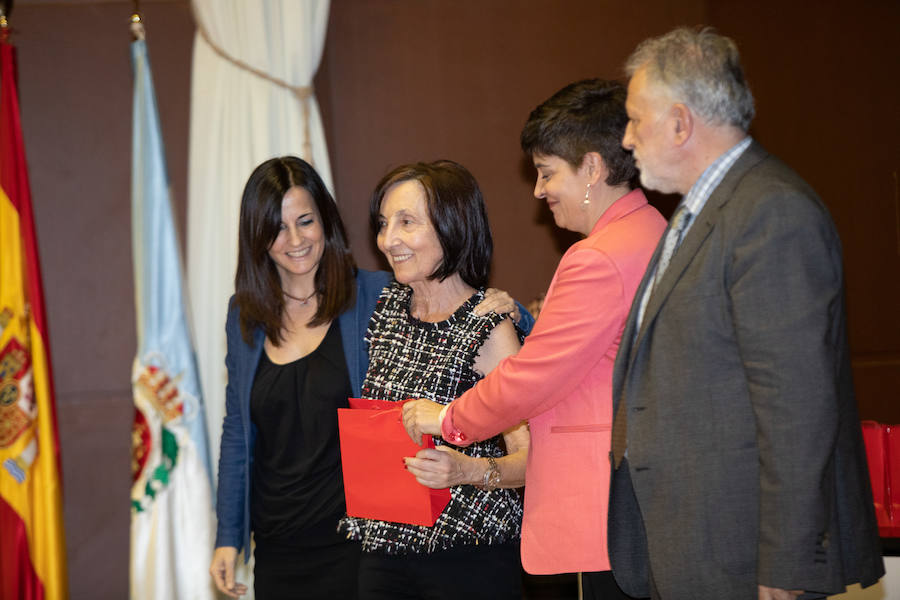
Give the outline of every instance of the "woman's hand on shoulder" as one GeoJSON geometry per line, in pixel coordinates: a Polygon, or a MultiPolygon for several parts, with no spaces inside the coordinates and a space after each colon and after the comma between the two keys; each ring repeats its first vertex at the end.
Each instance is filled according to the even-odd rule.
{"type": "Polygon", "coordinates": [[[508,314],[514,321],[518,322],[521,316],[515,301],[506,291],[495,288],[489,288],[485,290],[485,297],[479,304],[474,307],[473,311],[476,315],[483,316],[491,312],[495,312],[498,314],[508,314]]]}
{"type": "Polygon", "coordinates": [[[211,565],[209,570],[214,580],[217,589],[231,598],[237,598],[247,593],[248,589],[246,585],[234,580],[238,551],[236,547],[226,546],[222,546],[215,549],[211,565]]]}
{"type": "Polygon", "coordinates": [[[477,372],[485,375],[491,371],[506,357],[517,353],[521,347],[514,325],[510,320],[505,319],[494,328],[482,346],[474,362],[474,367],[477,372]]]}

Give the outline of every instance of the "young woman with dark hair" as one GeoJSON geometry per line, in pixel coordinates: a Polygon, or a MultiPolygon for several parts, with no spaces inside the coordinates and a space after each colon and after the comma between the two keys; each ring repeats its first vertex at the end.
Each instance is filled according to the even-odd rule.
{"type": "Polygon", "coordinates": [[[388,281],[388,274],[357,271],[335,203],[314,168],[297,157],[269,159],[254,170],[245,186],[240,211],[238,265],[226,325],[228,382],[219,467],[216,550],[210,570],[220,591],[234,598],[246,592],[246,585],[234,582],[234,566],[241,547],[249,554],[251,529],[255,540],[255,590],[257,599],[292,597],[355,597],[359,546],[336,533],[336,524],[345,512],[336,413],[359,388],[367,359],[360,341],[378,294],[388,281]]]}
{"type": "Polygon", "coordinates": [[[235,280],[235,303],[240,310],[241,331],[245,341],[251,343],[253,329],[261,327],[269,339],[284,341],[283,318],[285,310],[291,311],[302,307],[305,312],[316,308],[308,325],[327,325],[348,308],[354,299],[353,285],[355,266],[347,241],[343,225],[334,201],[315,170],[306,162],[294,157],[284,157],[266,161],[252,173],[245,187],[241,205],[238,264],[235,280]],[[280,254],[275,246],[282,242],[289,248],[292,224],[283,222],[286,196],[292,193],[291,207],[303,205],[302,219],[293,225],[299,234],[312,231],[310,246],[314,251],[307,258],[280,254]],[[300,273],[295,277],[289,262],[310,265],[308,274],[300,273]],[[285,290],[285,279],[297,289],[285,290]]]}

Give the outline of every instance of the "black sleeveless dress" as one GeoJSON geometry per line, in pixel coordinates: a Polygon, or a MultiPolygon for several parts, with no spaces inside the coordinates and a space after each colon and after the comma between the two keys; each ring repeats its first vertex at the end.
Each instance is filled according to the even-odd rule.
{"type": "Polygon", "coordinates": [[[257,431],[252,472],[250,513],[255,543],[255,593],[258,600],[288,598],[356,598],[359,545],[336,532],[337,524],[345,510],[336,409],[349,406],[347,398],[352,394],[341,341],[339,322],[334,320],[317,350],[304,357],[283,365],[275,364],[263,352],[255,377],[250,401],[251,419],[257,431]]]}

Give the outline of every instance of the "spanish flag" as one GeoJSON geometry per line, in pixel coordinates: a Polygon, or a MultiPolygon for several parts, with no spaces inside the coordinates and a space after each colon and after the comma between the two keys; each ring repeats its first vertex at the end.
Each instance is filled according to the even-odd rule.
{"type": "Polygon", "coordinates": [[[5,30],[0,41],[0,209],[0,600],[60,600],[68,597],[59,456],[59,446],[47,335],[47,328],[17,95],[14,48],[5,40],[5,30]]]}

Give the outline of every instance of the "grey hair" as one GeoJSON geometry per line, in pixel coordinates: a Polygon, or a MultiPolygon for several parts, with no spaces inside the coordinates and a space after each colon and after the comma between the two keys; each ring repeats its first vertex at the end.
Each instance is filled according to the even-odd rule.
{"type": "Polygon", "coordinates": [[[684,27],[680,27],[662,36],[645,40],[635,50],[628,59],[624,68],[630,78],[637,70],[646,65],[646,72],[649,79],[666,87],[673,99],[684,103],[706,121],[714,125],[732,125],[746,132],[755,113],[753,96],[745,80],[737,47],[733,40],[717,33],[710,26],[696,30],[684,27]]]}

